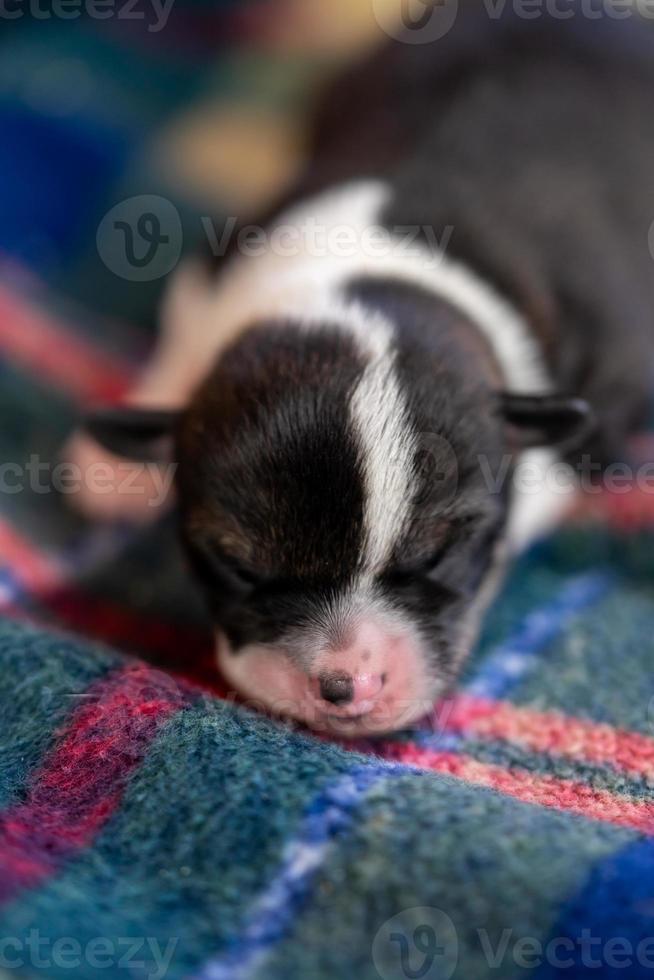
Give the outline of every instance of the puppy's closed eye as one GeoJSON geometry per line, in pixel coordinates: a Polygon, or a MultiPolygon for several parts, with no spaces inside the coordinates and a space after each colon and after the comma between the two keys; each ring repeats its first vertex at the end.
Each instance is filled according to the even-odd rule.
{"type": "Polygon", "coordinates": [[[195,536],[187,540],[187,551],[192,564],[206,583],[230,592],[236,592],[242,597],[264,584],[266,580],[265,576],[251,567],[248,563],[227,553],[211,539],[195,536]]]}
{"type": "Polygon", "coordinates": [[[406,579],[426,578],[439,568],[446,558],[457,537],[457,524],[451,523],[441,523],[435,528],[418,527],[414,528],[415,545],[411,550],[412,554],[397,556],[390,570],[391,575],[399,580],[406,579]]]}
{"type": "Polygon", "coordinates": [[[493,551],[494,544],[501,530],[501,525],[478,516],[463,516],[447,524],[440,533],[438,544],[430,550],[409,559],[396,561],[391,570],[391,578],[399,585],[417,582],[438,584],[466,593],[474,589],[487,568],[493,551]]]}
{"type": "Polygon", "coordinates": [[[449,544],[445,541],[431,553],[422,558],[415,560],[401,561],[394,564],[391,569],[391,575],[399,580],[420,578],[427,577],[434,572],[440,567],[449,551],[449,544]]]}

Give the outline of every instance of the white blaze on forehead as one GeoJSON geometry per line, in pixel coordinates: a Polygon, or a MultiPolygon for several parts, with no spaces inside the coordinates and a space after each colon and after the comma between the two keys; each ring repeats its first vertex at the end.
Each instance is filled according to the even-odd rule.
{"type": "Polygon", "coordinates": [[[368,310],[361,303],[346,300],[339,291],[314,297],[311,307],[302,314],[299,308],[288,307],[303,329],[310,330],[323,328],[336,329],[353,339],[365,366],[361,377],[351,396],[349,408],[351,426],[358,447],[364,480],[364,529],[365,539],[362,566],[368,573],[381,569],[390,557],[395,543],[400,539],[410,517],[413,481],[412,476],[418,437],[411,420],[404,392],[397,373],[393,325],[382,314],[368,310]]]}
{"type": "Polygon", "coordinates": [[[352,332],[367,362],[350,402],[350,418],[360,452],[364,479],[364,528],[365,538],[363,566],[367,572],[379,571],[389,559],[409,520],[412,497],[413,471],[417,437],[409,415],[407,404],[396,370],[392,327],[384,318],[352,305],[345,323],[352,332]]]}

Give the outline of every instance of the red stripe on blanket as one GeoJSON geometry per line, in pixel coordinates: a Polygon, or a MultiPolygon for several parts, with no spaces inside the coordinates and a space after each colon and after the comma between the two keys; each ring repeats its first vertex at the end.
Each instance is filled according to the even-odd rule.
{"type": "Polygon", "coordinates": [[[0,351],[7,359],[59,388],[78,400],[118,400],[134,379],[134,368],[126,362],[98,348],[73,333],[62,323],[50,318],[0,284],[0,351]]]}
{"type": "Polygon", "coordinates": [[[139,613],[76,589],[64,589],[49,595],[43,595],[38,598],[64,627],[82,635],[102,641],[124,651],[144,653],[185,679],[202,686],[225,698],[228,693],[218,674],[211,633],[189,626],[170,623],[139,613]]]}
{"type": "Polygon", "coordinates": [[[44,553],[0,517],[0,568],[7,567],[16,581],[42,608],[44,615],[34,608],[28,613],[19,606],[20,599],[0,588],[0,608],[4,615],[52,625],[51,618],[56,617],[56,624],[81,635],[106,642],[125,652],[146,654],[172,670],[181,678],[203,686],[219,696],[226,697],[228,693],[217,672],[211,632],[159,620],[87,593],[66,583],[74,570],[44,553]]]}
{"type": "Polygon", "coordinates": [[[453,776],[476,785],[484,786],[523,802],[569,812],[591,819],[626,827],[654,835],[654,803],[635,800],[603,790],[598,790],[576,781],[507,770],[499,766],[480,762],[468,756],[454,753],[424,750],[414,745],[398,743],[385,746],[382,756],[386,759],[453,776]]]}
{"type": "Polygon", "coordinates": [[[619,495],[603,492],[597,496],[582,495],[569,515],[571,522],[582,523],[590,521],[609,525],[614,531],[622,533],[632,533],[639,530],[654,528],[654,494],[638,487],[633,487],[626,493],[619,495]]]}
{"type": "Polygon", "coordinates": [[[8,567],[21,584],[30,591],[39,591],[51,589],[60,584],[65,575],[63,567],[60,563],[42,552],[17,532],[5,521],[0,518],[0,565],[8,567]]]}
{"type": "Polygon", "coordinates": [[[644,735],[613,728],[609,725],[566,716],[555,712],[539,712],[505,702],[495,702],[461,695],[440,705],[435,714],[435,728],[442,730],[493,739],[501,739],[532,751],[553,753],[577,761],[600,765],[610,765],[632,776],[654,778],[654,739],[644,735]]]}
{"type": "Polygon", "coordinates": [[[615,532],[632,533],[642,529],[654,529],[654,433],[643,432],[629,439],[627,469],[620,468],[613,473],[607,470],[605,486],[599,485],[577,495],[574,506],[567,517],[573,522],[585,522],[590,521],[608,524],[615,532]],[[613,488],[609,485],[612,479],[616,482],[613,488]]]}
{"type": "Polygon", "coordinates": [[[0,816],[0,901],[7,902],[23,889],[36,886],[56,872],[63,862],[90,843],[117,808],[131,774],[139,764],[164,721],[189,703],[190,693],[162,672],[137,664],[121,670],[93,686],[84,694],[70,696],[82,699],[71,721],[31,782],[24,802],[16,805],[0,816]]]}
{"type": "Polygon", "coordinates": [[[0,568],[7,567],[16,581],[41,607],[43,615],[35,608],[27,612],[19,605],[21,599],[0,589],[0,608],[4,615],[50,625],[53,617],[58,625],[84,636],[104,641],[126,652],[145,654],[163,664],[183,680],[202,685],[224,699],[230,695],[217,671],[211,631],[160,620],[87,593],[66,583],[73,570],[40,550],[0,517],[0,568]]]}

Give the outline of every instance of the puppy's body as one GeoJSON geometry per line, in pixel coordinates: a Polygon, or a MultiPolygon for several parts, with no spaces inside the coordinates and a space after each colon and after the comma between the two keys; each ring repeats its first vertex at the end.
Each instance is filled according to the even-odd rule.
{"type": "Polygon", "coordinates": [[[134,401],[183,407],[177,440],[183,534],[215,615],[220,663],[239,691],[309,723],[354,732],[395,728],[420,716],[451,681],[474,638],[478,621],[501,575],[505,555],[548,526],[570,496],[538,482],[554,454],[541,451],[528,493],[517,494],[503,467],[508,453],[514,465],[525,442],[516,435],[525,428],[555,439],[578,418],[574,404],[560,404],[550,393],[570,391],[590,401],[599,424],[584,447],[601,464],[615,457],[647,408],[652,364],[654,277],[647,241],[654,194],[654,132],[648,124],[652,74],[638,52],[649,48],[649,27],[616,24],[609,42],[598,24],[586,24],[588,35],[562,22],[489,21],[483,11],[460,17],[451,33],[433,46],[394,45],[340,83],[320,115],[314,160],[295,195],[301,203],[281,206],[268,231],[281,233],[255,256],[234,256],[212,283],[193,267],[182,271],[170,293],[161,343],[134,401]],[[503,391],[540,400],[499,399],[503,391]]]}

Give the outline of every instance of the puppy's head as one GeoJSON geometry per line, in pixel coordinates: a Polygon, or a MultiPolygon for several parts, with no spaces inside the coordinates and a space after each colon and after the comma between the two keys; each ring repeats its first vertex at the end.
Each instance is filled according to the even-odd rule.
{"type": "MultiPolygon", "coordinates": [[[[178,487],[184,543],[214,615],[217,658],[226,677],[245,698],[267,709],[340,734],[366,735],[403,727],[425,714],[449,685],[474,638],[479,616],[491,593],[503,551],[508,498],[489,487],[489,475],[497,472],[507,445],[507,414],[516,428],[534,430],[548,418],[544,401],[500,399],[491,377],[470,369],[459,347],[448,352],[419,345],[397,348],[384,322],[373,319],[359,335],[327,321],[307,327],[293,322],[262,323],[251,328],[223,355],[176,424],[178,487]]],[[[158,417],[127,413],[121,422],[114,416],[104,430],[105,441],[121,429],[149,445],[173,420],[164,414],[158,417]]],[[[96,420],[95,435],[102,438],[102,420],[96,420]]]]}

